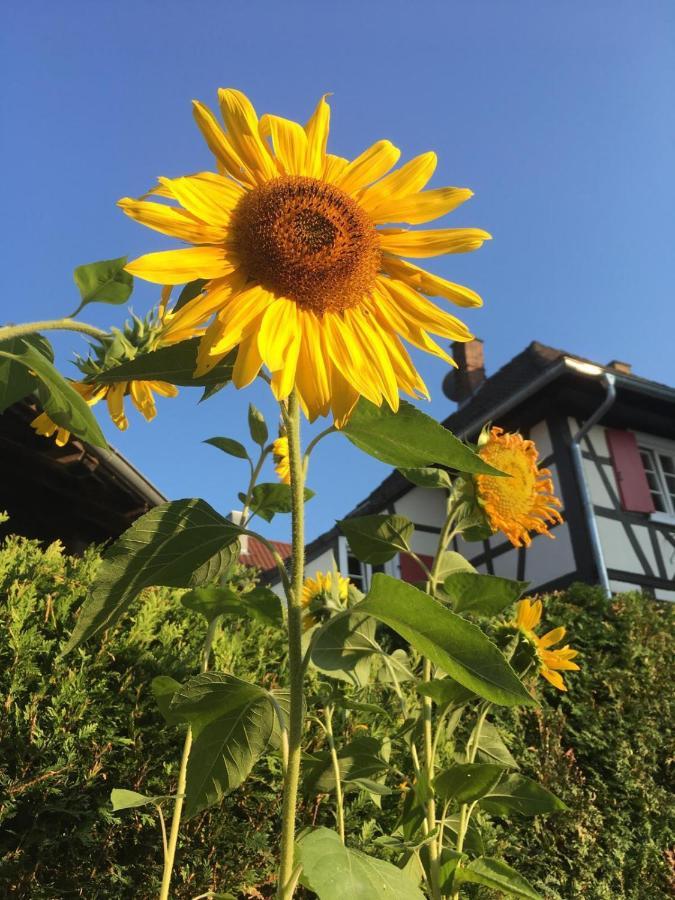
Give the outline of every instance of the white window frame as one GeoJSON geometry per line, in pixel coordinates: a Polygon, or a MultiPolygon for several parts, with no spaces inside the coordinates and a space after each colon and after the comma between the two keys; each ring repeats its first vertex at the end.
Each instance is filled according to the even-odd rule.
{"type": "Polygon", "coordinates": [[[670,440],[639,432],[634,432],[638,449],[652,451],[656,469],[655,473],[663,502],[666,507],[666,512],[656,511],[650,514],[650,520],[670,524],[675,524],[675,504],[670,494],[658,454],[669,455],[675,462],[675,442],[670,440]]]}

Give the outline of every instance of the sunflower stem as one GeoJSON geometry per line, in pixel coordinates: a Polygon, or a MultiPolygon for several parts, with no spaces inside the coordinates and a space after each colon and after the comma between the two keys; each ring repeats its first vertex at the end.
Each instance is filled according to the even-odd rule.
{"type": "Polygon", "coordinates": [[[343,798],[339,761],[335,744],[332,723],[335,706],[330,704],[324,708],[325,724],[325,731],[330,751],[331,759],[335,781],[336,803],[336,816],[339,835],[343,845],[345,840],[345,832],[343,798]]]}
{"type": "Polygon", "coordinates": [[[294,868],[293,864],[296,810],[299,778],[303,721],[302,609],[301,600],[304,571],[304,469],[300,438],[300,412],[297,394],[295,390],[289,396],[287,411],[290,474],[292,509],[292,567],[291,590],[288,596],[288,636],[290,699],[288,763],[284,779],[282,810],[281,854],[277,890],[278,900],[291,900],[295,889],[294,868]]]}
{"type": "MultiPolygon", "coordinates": [[[[181,821],[182,808],[184,803],[188,764],[192,743],[192,728],[188,725],[185,737],[180,764],[169,838],[165,849],[163,874],[159,900],[168,900],[181,821]]],[[[211,649],[221,618],[217,615],[210,623],[203,643],[200,670],[202,674],[208,671],[211,649]]]]}
{"type": "Polygon", "coordinates": [[[86,334],[97,339],[107,337],[107,332],[96,327],[70,318],[64,318],[55,320],[47,320],[0,327],[0,342],[48,330],[65,330],[79,332],[86,334]]]}

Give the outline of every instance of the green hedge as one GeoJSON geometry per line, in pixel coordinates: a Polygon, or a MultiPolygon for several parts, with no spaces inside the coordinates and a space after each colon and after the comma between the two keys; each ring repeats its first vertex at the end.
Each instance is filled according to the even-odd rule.
{"type": "MultiPolygon", "coordinates": [[[[113,786],[160,794],[171,786],[182,737],[158,716],[148,685],[153,677],[163,673],[181,680],[192,674],[203,634],[203,620],[180,607],[172,590],[151,590],[104,642],[96,642],[62,660],[59,656],[98,560],[93,552],[80,559],[67,558],[56,544],[43,551],[35,542],[10,537],[0,550],[0,813],[0,882],[3,896],[48,900],[75,897],[143,900],[156,897],[161,864],[156,819],[140,812],[112,813],[108,797],[113,786]]],[[[667,768],[672,756],[672,686],[673,608],[636,594],[605,601],[597,591],[580,586],[546,600],[546,622],[568,625],[571,642],[583,652],[581,672],[569,675],[570,693],[562,695],[541,683],[545,702],[538,710],[503,713],[511,747],[526,773],[534,773],[569,804],[569,813],[527,821],[514,828],[491,827],[489,838],[495,850],[515,865],[548,898],[631,898],[645,900],[666,897],[672,884],[673,805],[667,768]]],[[[174,896],[187,899],[209,889],[239,891],[241,897],[271,897],[278,823],[278,772],[258,767],[243,789],[227,799],[223,809],[198,817],[185,828],[186,852],[180,853],[174,896]]],[[[254,623],[229,625],[215,645],[216,666],[273,686],[283,655],[283,641],[254,623]]],[[[367,820],[373,813],[363,795],[353,795],[347,824],[352,843],[368,848],[376,833],[367,820]]],[[[331,825],[330,804],[311,803],[304,817],[331,825]]]]}

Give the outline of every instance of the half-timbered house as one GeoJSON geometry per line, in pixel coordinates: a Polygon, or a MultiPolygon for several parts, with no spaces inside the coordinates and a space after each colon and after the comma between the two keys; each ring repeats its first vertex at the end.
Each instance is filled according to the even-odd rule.
{"type": "MultiPolygon", "coordinates": [[[[485,374],[482,342],[475,341],[452,348],[461,368],[445,377],[444,392],[459,408],[442,423],[460,438],[474,440],[487,421],[535,440],[540,453],[540,464],[551,470],[556,492],[562,501],[564,522],[552,528],[553,540],[537,535],[528,549],[516,548],[500,533],[481,543],[459,543],[457,547],[479,571],[530,581],[530,589],[545,591],[563,588],[574,581],[601,584],[607,593],[639,588],[660,599],[675,600],[675,389],[632,374],[630,365],[616,360],[604,365],[534,342],[489,378],[485,374]]],[[[348,515],[360,516],[378,513],[400,513],[415,523],[413,549],[426,563],[433,556],[444,511],[443,492],[414,486],[395,470],[348,515]]],[[[331,569],[334,558],[341,572],[366,589],[374,570],[351,555],[346,541],[336,526],[307,546],[307,575],[331,569]]],[[[422,575],[411,557],[401,556],[380,568],[412,582],[422,575]]]]}

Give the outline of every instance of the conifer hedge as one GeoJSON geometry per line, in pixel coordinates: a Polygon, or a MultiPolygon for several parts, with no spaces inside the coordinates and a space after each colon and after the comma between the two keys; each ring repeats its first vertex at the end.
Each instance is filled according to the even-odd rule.
{"type": "MultiPolygon", "coordinates": [[[[166,674],[182,681],[194,672],[203,631],[196,616],[179,605],[176,590],[151,590],[107,637],[60,659],[99,557],[91,550],[81,559],[68,558],[57,544],[46,548],[22,538],[8,538],[0,551],[0,895],[35,900],[155,898],[161,873],[156,818],[142,811],[112,812],[109,800],[112,787],[162,795],[171,781],[181,737],[159,716],[149,686],[153,677],[166,674]]],[[[495,854],[512,861],[546,898],[565,900],[653,899],[666,897],[675,885],[675,816],[672,792],[673,702],[672,679],[674,608],[634,593],[606,601],[597,590],[580,586],[546,599],[545,621],[568,626],[570,643],[582,651],[581,672],[569,677],[570,692],[562,695],[541,684],[547,702],[535,710],[519,709],[500,713],[523,773],[534,775],[564,799],[570,810],[553,818],[523,819],[518,828],[493,825],[490,835],[495,854]]],[[[195,819],[185,829],[190,856],[179,853],[174,896],[188,899],[211,888],[250,898],[270,897],[276,864],[279,771],[257,768],[253,776],[218,809],[195,819]]],[[[215,645],[215,667],[270,685],[282,656],[283,640],[255,622],[230,622],[215,645]]],[[[352,794],[346,828],[352,844],[368,851],[376,837],[365,795],[352,794]]],[[[301,812],[308,821],[334,825],[315,801],[301,812]]],[[[396,794],[384,801],[394,819],[399,799],[396,794]]]]}

